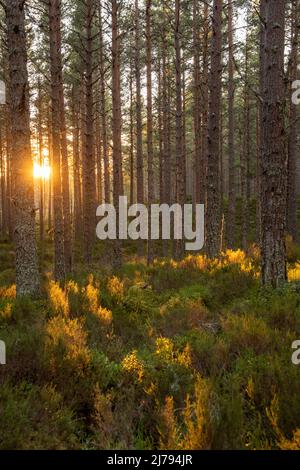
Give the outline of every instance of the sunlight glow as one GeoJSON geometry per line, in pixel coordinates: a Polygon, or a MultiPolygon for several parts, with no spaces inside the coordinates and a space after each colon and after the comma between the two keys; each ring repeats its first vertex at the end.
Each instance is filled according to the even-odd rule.
{"type": "Polygon", "coordinates": [[[41,178],[45,180],[47,180],[50,178],[51,170],[48,159],[45,158],[43,164],[44,165],[41,165],[36,162],[34,162],[34,178],[41,178]]]}
{"type": "Polygon", "coordinates": [[[49,163],[48,160],[49,154],[49,150],[46,148],[44,148],[42,152],[44,159],[47,159],[47,164],[49,163]]]}

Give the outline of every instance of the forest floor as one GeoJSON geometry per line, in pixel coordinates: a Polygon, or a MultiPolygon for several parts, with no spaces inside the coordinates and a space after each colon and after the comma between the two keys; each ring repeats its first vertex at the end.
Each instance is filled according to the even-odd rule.
{"type": "Polygon", "coordinates": [[[259,260],[255,249],[246,257],[242,251],[227,251],[219,260],[209,261],[203,256],[190,256],[180,262],[158,260],[150,267],[129,253],[123,267],[117,274],[99,262],[88,273],[78,264],[73,275],[62,287],[51,280],[51,244],[47,243],[43,297],[39,300],[15,299],[12,246],[3,241],[0,246],[0,340],[5,341],[7,349],[7,364],[0,367],[0,449],[300,449],[300,367],[292,364],[292,343],[300,338],[300,278],[299,249],[289,246],[289,283],[277,291],[260,287],[259,260]]]}

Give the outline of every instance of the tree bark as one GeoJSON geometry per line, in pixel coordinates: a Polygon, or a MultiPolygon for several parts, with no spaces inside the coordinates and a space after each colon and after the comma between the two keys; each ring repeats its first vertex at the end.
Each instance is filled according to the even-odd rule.
{"type": "Polygon", "coordinates": [[[104,197],[106,203],[110,203],[111,197],[110,167],[109,166],[108,140],[107,135],[107,122],[106,99],[106,91],[105,74],[104,51],[103,36],[102,15],[101,0],[100,0],[99,5],[99,44],[100,66],[100,110],[101,116],[102,138],[103,155],[104,173],[104,197]]]}
{"type": "Polygon", "coordinates": [[[49,0],[49,28],[50,50],[51,91],[52,130],[51,136],[53,165],[52,171],[53,179],[53,200],[54,222],[54,242],[55,246],[54,263],[54,276],[57,281],[62,281],[65,277],[64,239],[63,210],[61,172],[61,146],[60,135],[61,129],[60,96],[61,76],[60,63],[58,55],[60,44],[59,36],[61,11],[61,0],[49,0]]]}
{"type": "Polygon", "coordinates": [[[228,73],[228,127],[229,125],[228,134],[228,145],[229,167],[229,193],[228,214],[226,227],[227,229],[227,244],[228,248],[234,248],[235,242],[235,205],[236,201],[235,175],[235,129],[234,106],[235,85],[234,84],[234,73],[233,28],[233,5],[232,0],[229,0],[228,5],[228,44],[229,50],[228,73]]]}
{"type": "Polygon", "coordinates": [[[203,191],[204,187],[203,183],[204,175],[204,167],[201,136],[201,88],[200,65],[200,39],[198,2],[197,0],[193,0],[193,36],[194,58],[194,148],[195,146],[194,155],[194,164],[195,174],[194,181],[195,189],[194,191],[196,204],[204,203],[204,193],[203,191]]]}
{"type": "MultiPolygon", "coordinates": [[[[120,72],[120,42],[119,27],[118,23],[119,19],[119,10],[120,6],[117,0],[112,0],[112,81],[112,122],[113,144],[113,200],[116,210],[118,219],[119,211],[119,198],[123,193],[122,157],[121,128],[122,123],[121,118],[121,95],[120,72]]],[[[117,268],[121,266],[122,263],[120,239],[116,239],[114,245],[113,265],[117,268]]]]}
{"type": "Polygon", "coordinates": [[[284,106],[285,102],[284,75],[284,40],[285,12],[286,0],[267,0],[266,5],[266,21],[264,80],[262,136],[263,140],[263,152],[261,166],[261,199],[262,221],[262,282],[276,287],[282,284],[287,278],[285,239],[287,191],[287,166],[285,146],[284,106]]]}
{"type": "Polygon", "coordinates": [[[249,176],[250,154],[250,108],[249,85],[249,40],[248,36],[249,18],[249,12],[247,9],[247,28],[245,50],[245,82],[244,87],[243,110],[243,127],[244,131],[243,136],[243,149],[241,155],[241,197],[242,227],[242,249],[247,253],[248,246],[249,224],[249,176]]]}
{"type": "MultiPolygon", "coordinates": [[[[296,190],[297,168],[296,162],[298,149],[297,148],[297,115],[298,115],[296,106],[290,98],[289,115],[288,153],[288,195],[287,218],[287,229],[294,242],[298,242],[297,217],[297,197],[296,190]]],[[[289,99],[292,95],[293,91],[292,86],[293,82],[297,80],[298,72],[298,64],[299,24],[299,0],[292,0],[292,39],[289,68],[290,70],[290,74],[289,78],[290,82],[289,92],[290,90],[289,99]]]]}
{"type": "Polygon", "coordinates": [[[211,49],[211,68],[209,78],[209,103],[208,126],[207,153],[207,185],[206,208],[206,247],[207,255],[211,258],[216,257],[220,250],[220,232],[221,228],[220,219],[220,205],[219,182],[219,161],[220,157],[219,152],[220,126],[221,87],[222,66],[221,61],[222,35],[222,0],[214,0],[213,9],[212,32],[213,30],[211,49]]]}
{"type": "Polygon", "coordinates": [[[80,153],[79,144],[80,138],[79,134],[80,130],[79,117],[79,99],[76,93],[73,85],[72,94],[72,120],[73,142],[73,175],[74,207],[74,237],[77,242],[81,240],[82,226],[82,202],[81,193],[80,162],[80,153]]]}
{"type": "MultiPolygon", "coordinates": [[[[174,37],[175,59],[176,87],[176,201],[183,208],[185,201],[185,157],[183,145],[183,113],[182,90],[182,73],[181,50],[181,26],[180,22],[181,16],[181,0],[175,0],[175,22],[174,37]]],[[[183,258],[184,250],[184,245],[183,240],[176,240],[176,248],[175,255],[177,259],[183,258]]]]}
{"type": "Polygon", "coordinates": [[[129,81],[130,103],[130,112],[129,110],[130,118],[130,124],[129,122],[130,128],[130,205],[133,205],[135,200],[135,182],[134,159],[134,115],[133,92],[133,72],[132,60],[130,60],[130,74],[129,81]]]}
{"type": "Polygon", "coordinates": [[[259,122],[258,141],[259,147],[257,157],[257,170],[256,181],[257,193],[256,214],[257,229],[256,238],[259,246],[261,246],[262,235],[261,230],[262,217],[261,210],[261,172],[262,167],[261,166],[264,150],[264,145],[262,132],[263,124],[263,100],[265,89],[264,81],[265,77],[265,51],[266,29],[266,0],[260,0],[260,38],[259,61],[259,77],[260,99],[258,104],[259,122]]]}
{"type": "MultiPolygon", "coordinates": [[[[44,255],[44,238],[45,234],[44,223],[44,188],[45,184],[43,176],[39,181],[39,213],[40,235],[40,258],[42,262],[44,255]]],[[[42,111],[43,113],[42,104],[42,93],[41,84],[38,80],[38,101],[37,105],[38,111],[38,135],[39,157],[39,163],[42,169],[44,165],[43,148],[43,134],[42,111]]]]}
{"type": "Polygon", "coordinates": [[[142,133],[143,129],[142,120],[142,112],[141,89],[141,64],[140,53],[141,47],[140,28],[140,24],[139,1],[135,0],[135,70],[136,92],[136,163],[137,167],[136,171],[137,181],[137,203],[144,204],[144,174],[143,151],[143,144],[142,133]]]}
{"type": "Polygon", "coordinates": [[[18,298],[26,295],[35,296],[39,294],[40,284],[35,233],[35,218],[33,172],[31,149],[30,134],[29,89],[28,82],[26,41],[24,4],[24,0],[6,0],[6,16],[7,40],[9,51],[8,57],[9,67],[9,81],[11,101],[10,105],[12,128],[12,169],[13,209],[14,213],[13,224],[13,230],[15,249],[16,285],[18,298]]]}
{"type": "Polygon", "coordinates": [[[7,207],[6,200],[6,174],[5,161],[3,149],[3,136],[2,123],[0,120],[0,170],[1,176],[0,180],[1,194],[1,234],[4,238],[7,232],[7,220],[6,205],[7,207]]]}
{"type": "Polygon", "coordinates": [[[85,4],[85,94],[85,142],[83,167],[84,173],[83,196],[83,205],[84,209],[83,214],[84,236],[84,259],[87,264],[91,264],[94,244],[95,240],[96,212],[96,186],[95,163],[94,132],[94,109],[93,86],[93,49],[94,45],[92,28],[95,11],[94,0],[87,0],[85,4]]]}
{"type": "MultiPolygon", "coordinates": [[[[153,146],[153,117],[152,113],[153,109],[152,98],[152,9],[152,0],[147,0],[146,9],[146,29],[147,51],[147,142],[148,164],[148,203],[149,209],[154,202],[154,182],[153,159],[153,155],[154,151],[153,146]]],[[[149,218],[148,234],[147,257],[148,265],[152,262],[154,257],[153,246],[150,235],[151,233],[151,218],[149,218]]]]}

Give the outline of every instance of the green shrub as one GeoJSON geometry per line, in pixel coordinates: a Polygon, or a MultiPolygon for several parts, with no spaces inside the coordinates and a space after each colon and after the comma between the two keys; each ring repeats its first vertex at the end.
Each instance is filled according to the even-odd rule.
{"type": "Polygon", "coordinates": [[[71,410],[64,405],[61,395],[50,385],[40,387],[32,385],[28,383],[21,383],[17,386],[13,386],[8,383],[1,385],[0,392],[0,420],[1,424],[0,443],[0,449],[10,450],[47,449],[73,449],[81,447],[78,437],[78,432],[80,428],[80,422],[76,421],[71,410]]]}
{"type": "Polygon", "coordinates": [[[257,354],[261,354],[270,350],[272,340],[270,332],[266,324],[263,319],[255,317],[254,315],[246,314],[239,316],[231,314],[228,314],[221,319],[222,328],[225,341],[228,343],[230,352],[233,354],[239,354],[248,349],[252,350],[257,354]]]}

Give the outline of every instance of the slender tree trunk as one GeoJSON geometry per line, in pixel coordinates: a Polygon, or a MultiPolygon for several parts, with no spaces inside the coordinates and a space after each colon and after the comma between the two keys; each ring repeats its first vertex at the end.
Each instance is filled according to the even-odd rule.
{"type": "Polygon", "coordinates": [[[209,90],[210,94],[209,99],[208,131],[207,150],[207,186],[206,209],[206,246],[207,254],[211,259],[218,255],[220,248],[220,205],[219,182],[219,161],[220,117],[221,95],[221,84],[222,68],[221,59],[222,37],[222,0],[214,0],[213,7],[213,22],[212,26],[213,30],[211,50],[211,67],[209,79],[209,90]]]}
{"type": "Polygon", "coordinates": [[[106,203],[110,203],[111,197],[110,167],[109,166],[108,140],[107,133],[107,125],[106,102],[106,94],[105,71],[104,52],[103,37],[102,14],[101,0],[99,2],[99,44],[100,66],[100,111],[101,115],[102,137],[103,156],[104,172],[104,197],[106,203]]]}
{"type": "Polygon", "coordinates": [[[249,11],[247,11],[247,28],[245,50],[245,77],[244,92],[243,115],[244,134],[243,135],[243,150],[241,154],[241,189],[242,193],[241,196],[242,205],[241,209],[242,213],[242,249],[247,253],[248,246],[249,224],[249,171],[250,149],[250,116],[249,87],[248,83],[249,79],[249,40],[248,36],[249,18],[249,11]]]}
{"type": "Polygon", "coordinates": [[[58,24],[55,32],[57,36],[56,43],[57,48],[55,52],[57,64],[57,78],[59,90],[59,109],[60,139],[61,178],[62,182],[62,198],[64,241],[64,254],[65,272],[67,273],[71,272],[72,266],[71,234],[71,222],[70,199],[69,176],[68,154],[65,110],[63,80],[63,75],[61,35],[61,0],[59,0],[56,12],[58,16],[53,20],[58,24]]]}
{"type": "Polygon", "coordinates": [[[206,203],[207,187],[206,181],[207,177],[207,150],[208,128],[208,111],[209,95],[208,84],[209,76],[208,78],[209,68],[209,56],[208,43],[210,30],[209,23],[209,15],[208,4],[209,3],[205,2],[203,8],[203,43],[202,66],[203,73],[202,74],[202,83],[201,83],[203,92],[202,105],[201,121],[202,125],[201,136],[201,142],[203,165],[203,177],[201,185],[201,196],[203,202],[206,203]]]}
{"type": "Polygon", "coordinates": [[[49,104],[47,107],[47,137],[49,156],[49,163],[50,167],[52,170],[52,174],[50,174],[50,177],[48,183],[48,222],[47,220],[48,231],[50,232],[52,228],[53,200],[52,196],[53,192],[53,157],[52,134],[52,123],[51,108],[50,110],[51,105],[49,104]]]}
{"type": "MultiPolygon", "coordinates": [[[[121,96],[120,73],[120,40],[118,24],[119,10],[120,6],[117,0],[112,0],[112,109],[112,122],[113,144],[113,200],[116,210],[118,219],[119,211],[119,198],[123,193],[122,157],[121,130],[121,96]]],[[[117,239],[114,244],[114,251],[113,264],[117,269],[122,264],[120,239],[117,239]]]]}
{"type": "MultiPolygon", "coordinates": [[[[297,118],[297,107],[290,98],[289,115],[288,153],[288,195],[287,218],[287,229],[294,242],[298,242],[297,217],[297,199],[296,190],[297,168],[296,162],[298,150],[297,147],[297,129],[298,125],[297,118]]],[[[292,5],[292,40],[290,58],[290,85],[289,90],[290,92],[289,99],[292,95],[293,91],[292,86],[293,82],[297,80],[298,72],[298,64],[299,24],[299,0],[293,0],[292,5]]]]}
{"type": "MultiPolygon", "coordinates": [[[[62,75],[61,73],[60,86],[60,120],[61,142],[61,162],[62,184],[63,208],[64,234],[64,246],[65,268],[66,273],[70,273],[72,269],[72,247],[71,238],[72,230],[71,217],[70,194],[69,172],[67,140],[66,121],[65,112],[64,93],[62,79],[62,75]]],[[[60,69],[62,73],[61,54],[60,55],[60,69]]],[[[59,50],[61,51],[61,45],[59,50]]]]}
{"type": "MultiPolygon", "coordinates": [[[[144,203],[144,197],[145,193],[144,184],[144,167],[143,144],[142,104],[141,93],[141,58],[140,54],[141,48],[140,19],[139,0],[135,0],[135,71],[136,93],[136,166],[137,188],[137,203],[142,204],[144,203]]],[[[138,255],[143,256],[143,244],[142,240],[139,240],[137,245],[138,249],[138,255]]]]}
{"type": "Polygon", "coordinates": [[[260,56],[259,65],[259,76],[260,98],[258,106],[259,118],[259,129],[258,136],[259,148],[257,164],[257,173],[256,177],[257,197],[256,209],[257,217],[256,215],[257,229],[256,238],[259,246],[261,246],[262,239],[261,226],[262,222],[261,203],[261,178],[262,160],[264,152],[263,129],[263,101],[265,90],[264,80],[265,78],[265,51],[266,29],[266,0],[260,0],[260,47],[259,52],[260,56]]]}
{"type": "MultiPolygon", "coordinates": [[[[183,166],[183,183],[184,201],[185,203],[188,193],[188,187],[192,187],[189,177],[188,172],[188,165],[190,168],[190,159],[187,155],[187,92],[186,94],[187,89],[186,72],[184,64],[185,64],[185,59],[186,58],[182,57],[182,98],[182,124],[183,132],[182,139],[183,155],[184,159],[183,166]]],[[[192,190],[190,194],[192,197],[192,190]]]]}
{"type": "Polygon", "coordinates": [[[285,134],[284,111],[285,96],[284,81],[284,53],[285,0],[266,1],[266,26],[264,79],[263,110],[263,127],[262,136],[264,145],[263,149],[261,179],[262,240],[262,280],[264,284],[271,284],[275,287],[283,283],[287,279],[285,239],[287,191],[287,167],[285,147],[285,134]]]}
{"type": "Polygon", "coordinates": [[[94,118],[93,79],[93,49],[94,45],[92,25],[95,12],[93,0],[87,0],[85,6],[85,71],[85,138],[84,161],[83,167],[84,171],[84,183],[83,187],[84,191],[83,203],[84,209],[83,215],[84,231],[84,259],[87,264],[91,264],[94,244],[95,240],[96,212],[96,189],[94,139],[94,118]]]}
{"type": "Polygon", "coordinates": [[[0,181],[1,189],[1,233],[3,237],[6,235],[7,229],[7,220],[6,205],[7,207],[6,200],[6,172],[4,155],[3,150],[2,124],[1,120],[0,122],[0,169],[1,177],[0,181]]]}
{"type": "Polygon", "coordinates": [[[137,202],[143,204],[144,200],[144,178],[143,149],[142,132],[143,128],[142,123],[142,112],[141,89],[141,65],[140,52],[141,48],[140,31],[140,24],[139,1],[135,0],[135,68],[136,90],[136,154],[137,176],[137,202]]]}
{"type": "MultiPolygon", "coordinates": [[[[220,128],[219,149],[219,181],[220,203],[220,216],[221,222],[223,217],[224,201],[224,165],[223,144],[223,124],[224,126],[222,109],[221,107],[220,116],[220,128]]],[[[221,236],[223,239],[223,233],[221,229],[221,236]]],[[[222,229],[224,228],[224,224],[222,224],[222,229]]],[[[224,246],[222,244],[222,242],[220,246],[224,246]]]]}
{"type": "Polygon", "coordinates": [[[63,210],[61,174],[61,150],[60,133],[61,129],[60,96],[61,76],[60,63],[58,55],[58,51],[60,46],[59,36],[61,12],[60,14],[61,0],[49,0],[49,27],[50,49],[51,90],[52,126],[52,134],[51,138],[52,142],[53,170],[52,168],[53,178],[53,199],[54,221],[54,237],[55,249],[54,272],[54,276],[56,280],[60,281],[65,278],[64,237],[63,210]]]}
{"type": "Polygon", "coordinates": [[[73,86],[72,95],[72,117],[73,139],[73,177],[74,205],[74,237],[77,242],[81,240],[82,226],[82,209],[81,190],[80,167],[80,160],[79,139],[80,141],[79,132],[79,106],[78,99],[73,86]]]}
{"type": "MultiPolygon", "coordinates": [[[[153,107],[152,100],[152,9],[152,0],[147,0],[146,9],[146,27],[147,49],[147,142],[148,164],[148,205],[150,208],[154,201],[154,183],[153,160],[153,120],[152,111],[153,107]]],[[[153,260],[154,255],[153,250],[153,244],[151,240],[151,221],[149,217],[148,236],[148,240],[147,259],[149,265],[153,260]]]]}
{"type": "MultiPolygon", "coordinates": [[[[166,73],[169,67],[167,52],[168,52],[167,43],[167,21],[166,0],[163,0],[163,13],[164,17],[163,22],[162,45],[161,43],[162,51],[162,116],[163,138],[162,174],[163,190],[162,189],[163,199],[162,203],[171,204],[171,176],[170,131],[170,106],[168,89],[169,91],[169,78],[167,73],[166,73]]],[[[165,258],[168,254],[168,240],[162,240],[162,253],[165,258]]]]}
{"type": "MultiPolygon", "coordinates": [[[[44,222],[44,186],[45,186],[43,177],[41,177],[39,181],[39,213],[40,235],[40,243],[41,247],[40,252],[40,258],[42,263],[44,255],[44,239],[45,235],[44,222]]],[[[43,146],[43,133],[42,114],[43,110],[42,109],[42,95],[41,84],[39,80],[38,85],[38,135],[39,157],[39,164],[42,169],[44,165],[43,146]]]]}
{"type": "Polygon", "coordinates": [[[39,293],[40,284],[35,233],[35,218],[33,172],[30,137],[29,87],[28,81],[25,25],[24,0],[6,0],[6,9],[7,44],[9,49],[9,70],[10,86],[12,126],[12,167],[14,223],[13,227],[15,250],[16,277],[17,297],[27,295],[34,296],[39,293]]]}
{"type": "Polygon", "coordinates": [[[163,42],[162,46],[163,50],[162,57],[162,69],[163,81],[162,85],[163,89],[162,95],[163,109],[163,169],[164,191],[164,202],[168,204],[170,203],[171,179],[171,167],[170,144],[170,127],[169,110],[168,87],[169,83],[168,76],[166,72],[168,67],[167,53],[167,49],[166,45],[167,41],[167,21],[165,7],[166,9],[166,4],[164,0],[164,23],[163,42]]]}
{"type": "MultiPolygon", "coordinates": [[[[85,100],[79,100],[79,117],[80,115],[79,124],[79,139],[80,143],[79,162],[78,172],[79,172],[80,187],[81,209],[81,218],[82,224],[81,228],[82,236],[82,248],[83,246],[83,231],[82,229],[84,224],[83,220],[84,216],[83,214],[84,208],[84,164],[85,160],[86,138],[86,120],[85,116],[86,112],[86,104],[85,100]]],[[[81,96],[85,96],[85,81],[83,77],[80,86],[80,90],[81,96]]]]}
{"type": "MultiPolygon", "coordinates": [[[[183,146],[183,113],[182,90],[182,73],[181,50],[181,26],[180,22],[181,16],[181,0],[175,0],[175,24],[174,37],[175,59],[176,81],[176,171],[176,187],[177,191],[176,198],[177,203],[181,205],[183,211],[185,201],[185,158],[183,146]]],[[[177,240],[176,245],[176,259],[181,259],[184,253],[184,247],[183,240],[177,240]]]]}
{"type": "Polygon", "coordinates": [[[163,128],[162,105],[162,77],[161,62],[161,58],[159,58],[158,63],[157,82],[158,80],[158,101],[157,105],[158,121],[159,155],[159,201],[162,203],[164,199],[164,183],[163,179],[164,175],[163,146],[164,139],[163,138],[163,128]]]}
{"type": "Polygon", "coordinates": [[[234,107],[234,97],[235,93],[234,78],[234,62],[233,39],[233,5],[232,0],[229,0],[228,7],[228,44],[229,50],[228,73],[228,124],[229,128],[228,131],[228,144],[229,166],[229,193],[228,214],[226,227],[227,229],[227,244],[229,248],[234,248],[235,240],[235,205],[236,201],[235,174],[235,130],[234,107]]]}
{"type": "Polygon", "coordinates": [[[101,136],[100,123],[100,116],[98,111],[97,110],[96,123],[96,154],[97,176],[97,204],[101,205],[103,201],[102,190],[103,189],[102,182],[103,177],[102,172],[102,159],[103,161],[102,154],[101,136]]]}
{"type": "Polygon", "coordinates": [[[203,182],[204,170],[201,135],[201,88],[200,65],[200,42],[199,19],[199,14],[198,7],[199,3],[197,0],[193,0],[193,36],[194,58],[194,135],[195,133],[194,141],[195,145],[194,168],[195,202],[197,204],[204,203],[204,187],[203,182]]]}
{"type": "Polygon", "coordinates": [[[72,233],[71,222],[70,194],[69,171],[68,157],[67,134],[66,126],[65,105],[64,95],[63,78],[62,50],[61,37],[61,3],[58,10],[59,16],[57,19],[59,26],[57,30],[57,56],[59,76],[59,94],[60,116],[60,135],[61,157],[62,196],[63,208],[64,243],[65,272],[70,273],[72,269],[72,257],[71,234],[72,233]]]}
{"type": "Polygon", "coordinates": [[[6,203],[7,219],[9,239],[11,242],[13,239],[13,220],[12,197],[12,152],[13,148],[12,141],[13,143],[12,132],[12,127],[11,98],[11,87],[9,87],[7,98],[6,128],[6,163],[7,167],[6,174],[6,203]]]}
{"type": "Polygon", "coordinates": [[[134,197],[135,191],[135,183],[134,160],[134,126],[133,93],[133,89],[132,62],[131,60],[130,65],[129,89],[130,91],[130,205],[134,205],[135,195],[134,197]]]}

